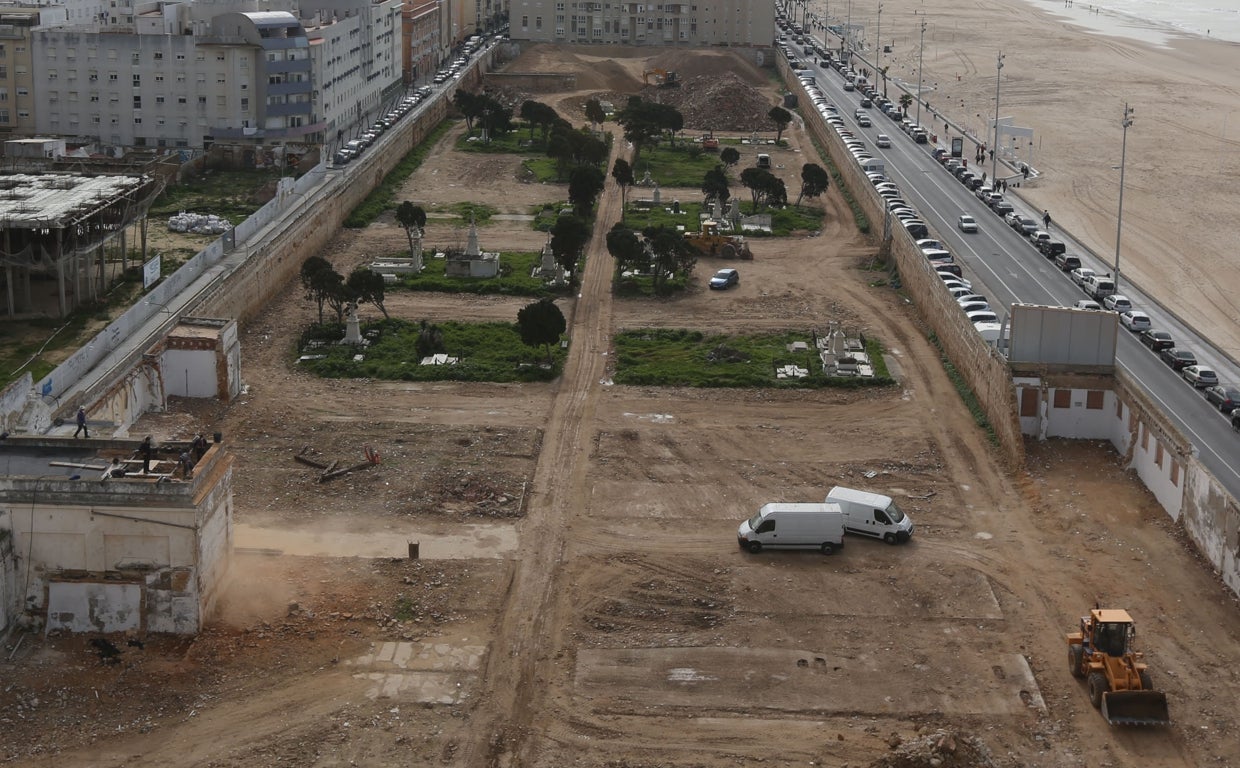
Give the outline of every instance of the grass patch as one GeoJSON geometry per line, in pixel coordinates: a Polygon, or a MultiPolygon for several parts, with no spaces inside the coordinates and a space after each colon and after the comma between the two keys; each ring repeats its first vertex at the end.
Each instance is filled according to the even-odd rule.
{"type": "Polygon", "coordinates": [[[843,176],[831,158],[829,154],[817,141],[812,139],[814,148],[830,175],[833,182],[840,191],[853,214],[856,225],[861,233],[868,234],[871,230],[871,225],[867,216],[845,181],[843,176]]]}
{"type": "Polygon", "coordinates": [[[234,225],[238,225],[260,208],[267,201],[258,193],[264,188],[275,183],[282,174],[277,170],[249,171],[217,171],[211,170],[201,177],[192,178],[183,183],[168,186],[155,201],[149,211],[150,219],[163,219],[183,211],[201,214],[213,214],[226,218],[234,225]]]}
{"type": "Polygon", "coordinates": [[[456,215],[464,222],[469,222],[472,216],[475,224],[482,225],[488,223],[493,216],[498,213],[497,209],[488,205],[479,203],[459,202],[445,205],[434,206],[426,210],[441,213],[450,213],[456,215]]]}
{"type": "Polygon", "coordinates": [[[541,131],[536,127],[534,131],[534,138],[530,139],[528,125],[514,121],[514,125],[517,129],[507,134],[492,137],[490,143],[481,140],[482,130],[480,126],[468,131],[457,140],[455,147],[457,151],[465,152],[495,154],[522,154],[545,155],[547,146],[541,137],[541,131]]]}
{"type": "Polygon", "coordinates": [[[647,172],[663,187],[681,187],[700,188],[706,172],[713,168],[720,162],[718,153],[704,152],[699,145],[690,141],[681,140],[673,147],[662,144],[654,147],[644,147],[633,169],[635,179],[641,180],[647,172]]]}
{"type": "Polygon", "coordinates": [[[657,290],[655,289],[653,277],[645,276],[621,276],[617,275],[613,282],[613,293],[618,296],[635,297],[647,297],[666,296],[683,292],[688,286],[689,276],[682,275],[665,280],[662,286],[657,290]]]}
{"type": "Polygon", "coordinates": [[[940,359],[949,378],[966,406],[972,415],[976,424],[984,430],[991,443],[997,446],[998,440],[993,427],[990,423],[975,394],[959,371],[947,356],[936,334],[931,333],[929,339],[939,352],[940,359]]]}
{"type": "Polygon", "coordinates": [[[528,158],[521,163],[523,168],[537,183],[566,183],[566,179],[561,179],[559,175],[559,165],[557,161],[549,157],[538,157],[528,158]]]}
{"type": "MultiPolygon", "coordinates": [[[[636,208],[631,203],[625,214],[625,223],[638,232],[648,226],[684,226],[687,232],[697,231],[700,214],[708,211],[703,203],[696,202],[682,203],[680,214],[671,213],[671,203],[662,204],[657,208],[636,208]]],[[[797,231],[812,231],[820,229],[824,214],[820,208],[799,208],[788,206],[780,209],[771,208],[759,209],[759,213],[769,213],[772,218],[772,229],[770,233],[755,231],[746,231],[744,235],[751,238],[788,236],[797,231]]],[[[756,208],[751,201],[742,201],[739,208],[744,215],[751,215],[756,208]]]]}
{"type": "MultiPolygon", "coordinates": [[[[403,277],[397,285],[410,290],[470,294],[493,294],[538,297],[558,295],[570,291],[568,287],[554,289],[548,286],[539,278],[532,277],[531,272],[541,259],[540,252],[514,252],[500,254],[500,274],[494,278],[475,278],[446,276],[446,259],[434,259],[425,253],[425,267],[421,274],[403,277]]],[[[394,255],[404,257],[408,253],[403,251],[394,255]]]]}
{"type": "MultiPolygon", "coordinates": [[[[615,338],[616,371],[614,379],[617,384],[656,386],[802,388],[836,387],[845,388],[886,385],[892,383],[885,367],[871,379],[825,376],[815,351],[793,353],[787,352],[787,344],[796,341],[810,342],[803,332],[792,331],[747,335],[718,335],[680,329],[638,329],[619,333],[615,338]],[[805,378],[777,379],[774,368],[789,364],[810,368],[810,375],[805,378]]],[[[881,352],[881,345],[874,341],[874,348],[881,352]]]]}
{"type": "Polygon", "coordinates": [[[380,184],[351,212],[342,225],[347,228],[365,228],[387,210],[395,208],[395,196],[398,189],[421,164],[434,146],[452,126],[452,121],[444,120],[419,144],[412,149],[384,178],[380,184]]]}
{"type": "Polygon", "coordinates": [[[301,361],[300,367],[324,378],[365,378],[383,380],[424,381],[530,382],[553,380],[561,370],[567,351],[559,345],[552,346],[553,365],[546,367],[546,348],[534,348],[523,345],[514,322],[467,323],[452,321],[437,324],[443,338],[443,352],[460,360],[456,365],[420,365],[415,345],[421,330],[421,323],[392,319],[362,325],[363,334],[372,341],[367,348],[336,344],[346,331],[339,322],[311,326],[302,336],[300,347],[304,355],[323,355],[320,359],[301,361]],[[363,355],[364,360],[354,361],[354,355],[363,355]]]}

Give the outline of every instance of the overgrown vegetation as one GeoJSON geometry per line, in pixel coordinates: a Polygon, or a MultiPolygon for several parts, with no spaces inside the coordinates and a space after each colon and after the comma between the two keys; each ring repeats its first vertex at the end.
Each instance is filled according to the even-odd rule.
{"type": "Polygon", "coordinates": [[[950,360],[936,334],[930,333],[929,339],[939,352],[940,359],[949,378],[966,406],[972,415],[977,425],[984,430],[988,438],[994,445],[998,446],[998,439],[977,397],[960,372],[950,360]]]}
{"type": "Polygon", "coordinates": [[[875,340],[867,340],[867,349],[875,366],[873,379],[824,376],[815,348],[792,354],[786,346],[795,341],[810,342],[803,332],[792,331],[746,335],[720,335],[680,329],[638,329],[619,333],[615,338],[616,369],[614,379],[617,384],[656,386],[801,388],[882,386],[892,383],[888,372],[881,360],[881,345],[875,340]],[[776,366],[796,365],[810,370],[808,378],[776,378],[776,366]]]}
{"type": "Polygon", "coordinates": [[[467,224],[471,219],[479,226],[489,223],[490,219],[499,212],[495,207],[482,203],[458,202],[447,204],[431,206],[427,209],[434,212],[454,214],[467,224]]]}
{"type": "MultiPolygon", "coordinates": [[[[681,214],[671,213],[671,203],[663,202],[658,207],[640,208],[630,204],[625,216],[626,224],[639,230],[649,226],[684,226],[687,232],[698,231],[699,216],[704,212],[708,212],[708,208],[701,202],[680,203],[681,214]]],[[[772,218],[772,232],[746,231],[744,237],[786,237],[797,231],[811,231],[820,229],[825,214],[821,209],[809,207],[801,209],[790,206],[779,208],[764,208],[757,212],[770,214],[772,218]]],[[[751,215],[756,209],[750,201],[742,201],[739,206],[743,215],[751,215]]]]}
{"type": "Polygon", "coordinates": [[[263,189],[275,183],[281,176],[279,170],[234,171],[208,170],[201,176],[189,178],[186,182],[167,186],[149,210],[149,218],[154,221],[161,221],[182,211],[201,214],[213,214],[226,218],[235,226],[242,222],[265,204],[269,196],[261,194],[263,189]]]}
{"type": "Polygon", "coordinates": [[[664,144],[646,147],[633,165],[634,178],[640,182],[648,172],[653,180],[663,187],[687,187],[696,188],[700,186],[704,175],[719,162],[718,154],[703,151],[699,144],[681,139],[674,147],[664,144]]]}
{"type": "Polygon", "coordinates": [[[444,120],[428,134],[424,140],[416,146],[386,175],[382,181],[349,215],[342,225],[347,228],[363,228],[371,223],[384,212],[395,207],[395,197],[398,190],[412,173],[420,166],[433,147],[453,125],[452,121],[444,120]]]}
{"type": "MultiPolygon", "coordinates": [[[[421,274],[402,276],[398,285],[409,290],[469,294],[492,294],[539,297],[567,292],[569,288],[554,289],[546,285],[543,279],[530,276],[533,270],[539,263],[541,254],[537,252],[511,252],[501,254],[499,275],[493,278],[463,277],[451,277],[446,275],[446,259],[434,259],[424,252],[425,266],[421,274]]],[[[400,252],[391,256],[405,257],[408,253],[400,252]]]]}
{"type": "Polygon", "coordinates": [[[563,366],[566,349],[557,344],[550,347],[552,366],[546,366],[547,349],[524,345],[516,323],[468,323],[448,321],[436,325],[394,319],[362,324],[362,335],[372,341],[369,347],[337,344],[346,330],[341,323],[314,324],[302,336],[299,347],[302,355],[318,359],[304,359],[298,364],[306,370],[326,378],[367,378],[380,380],[510,382],[548,381],[556,377],[563,366]],[[455,364],[421,365],[419,351],[443,354],[458,360],[455,364]]]}

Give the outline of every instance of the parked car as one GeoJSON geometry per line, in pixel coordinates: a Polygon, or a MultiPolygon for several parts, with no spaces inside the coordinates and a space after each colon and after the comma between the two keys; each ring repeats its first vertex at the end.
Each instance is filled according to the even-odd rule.
{"type": "Polygon", "coordinates": [[[1151,320],[1147,314],[1138,310],[1130,310],[1120,314],[1120,323],[1130,331],[1139,333],[1150,329],[1152,324],[1151,320]]]}
{"type": "Polygon", "coordinates": [[[990,305],[985,301],[969,301],[959,304],[962,310],[967,313],[977,311],[991,311],[990,305]]]}
{"type": "Polygon", "coordinates": [[[1079,300],[1072,307],[1079,310],[1097,311],[1101,311],[1102,307],[1096,301],[1090,300],[1079,300]]]}
{"type": "Polygon", "coordinates": [[[966,312],[966,316],[973,324],[982,323],[998,323],[998,317],[993,311],[985,310],[976,310],[974,311],[966,312]]]}
{"type": "Polygon", "coordinates": [[[739,283],[739,274],[736,269],[727,268],[718,270],[710,280],[709,285],[710,289],[717,289],[721,290],[726,289],[739,283]]]}
{"type": "Polygon", "coordinates": [[[1170,348],[1162,350],[1159,354],[1160,359],[1171,367],[1174,371],[1179,371],[1186,367],[1195,366],[1197,363],[1194,353],[1186,349],[1170,348]]]}
{"type": "Polygon", "coordinates": [[[958,218],[958,227],[962,232],[971,233],[975,233],[978,231],[978,227],[977,223],[971,215],[967,214],[961,214],[958,218]]]}
{"type": "Polygon", "coordinates": [[[1151,329],[1146,331],[1139,337],[1141,342],[1152,350],[1158,352],[1164,349],[1172,348],[1176,345],[1170,333],[1164,331],[1151,329]]]}
{"type": "Polygon", "coordinates": [[[1133,308],[1131,302],[1126,296],[1120,294],[1112,294],[1103,298],[1103,305],[1106,309],[1118,312],[1124,312],[1133,308]]]}
{"type": "Polygon", "coordinates": [[[957,302],[963,305],[963,304],[977,301],[989,303],[987,297],[979,294],[969,294],[969,295],[958,297],[957,302]]]}
{"type": "Polygon", "coordinates": [[[1231,416],[1231,424],[1233,429],[1240,432],[1240,408],[1232,411],[1231,416]]]}
{"type": "Polygon", "coordinates": [[[1025,236],[1029,236],[1037,231],[1037,223],[1033,218],[1025,216],[1017,216],[1017,224],[1012,226],[1017,232],[1025,236]]]}
{"type": "Polygon", "coordinates": [[[1044,256],[1051,259],[1055,259],[1060,255],[1065,253],[1066,249],[1066,244],[1060,241],[1049,239],[1038,242],[1038,247],[1044,256]]]}
{"type": "Polygon", "coordinates": [[[1079,257],[1061,252],[1055,258],[1055,263],[1058,268],[1065,272],[1069,272],[1080,267],[1081,263],[1079,257]]]}
{"type": "Polygon", "coordinates": [[[929,249],[936,250],[944,249],[944,244],[940,241],[936,239],[923,238],[916,241],[917,246],[924,251],[929,249]]]}
{"type": "Polygon", "coordinates": [[[1071,270],[1070,275],[1071,280],[1080,287],[1084,287],[1089,278],[1095,277],[1097,273],[1092,268],[1079,267],[1071,270]]]}
{"type": "Polygon", "coordinates": [[[962,277],[950,274],[944,274],[936,270],[941,278],[948,287],[952,287],[959,285],[968,288],[972,288],[972,285],[970,281],[962,277]]]}
{"type": "Polygon", "coordinates": [[[1014,229],[1018,228],[1019,221],[1022,216],[1014,211],[1009,211],[1004,217],[1004,222],[1014,229]]]}
{"type": "Polygon", "coordinates": [[[1004,200],[999,201],[991,204],[991,210],[1001,217],[1005,217],[1009,214],[1014,212],[1014,208],[1011,203],[1004,200]]]}
{"type": "Polygon", "coordinates": [[[1213,370],[1199,365],[1192,365],[1184,368],[1181,372],[1182,378],[1198,389],[1214,386],[1218,385],[1218,380],[1217,376],[1213,370]]]}
{"type": "Polygon", "coordinates": [[[1240,407],[1240,388],[1226,385],[1217,385],[1206,388],[1205,393],[1207,401],[1225,413],[1230,413],[1240,407]]]}
{"type": "Polygon", "coordinates": [[[945,275],[951,275],[959,277],[962,273],[960,266],[954,263],[946,262],[939,262],[934,265],[936,272],[942,276],[945,275]]]}

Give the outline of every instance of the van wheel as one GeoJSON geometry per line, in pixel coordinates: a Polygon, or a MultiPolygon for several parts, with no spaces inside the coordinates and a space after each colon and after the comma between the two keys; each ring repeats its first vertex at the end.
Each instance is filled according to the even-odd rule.
{"type": "Polygon", "coordinates": [[[749,553],[755,554],[760,553],[762,549],[762,544],[757,541],[750,541],[747,546],[749,553]]]}
{"type": "Polygon", "coordinates": [[[835,546],[830,542],[825,542],[821,545],[820,549],[823,555],[830,555],[834,554],[835,550],[835,546]]]}
{"type": "Polygon", "coordinates": [[[890,545],[894,545],[898,543],[898,539],[896,535],[889,532],[884,535],[883,539],[886,543],[890,545]]]}

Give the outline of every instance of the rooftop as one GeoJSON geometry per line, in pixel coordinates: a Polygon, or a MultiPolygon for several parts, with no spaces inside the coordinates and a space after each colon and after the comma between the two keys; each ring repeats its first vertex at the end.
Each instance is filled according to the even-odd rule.
{"type": "Polygon", "coordinates": [[[0,178],[0,221],[7,227],[41,227],[68,224],[91,215],[100,209],[130,195],[138,193],[152,180],[142,176],[86,176],[70,174],[2,174],[0,178]]]}

